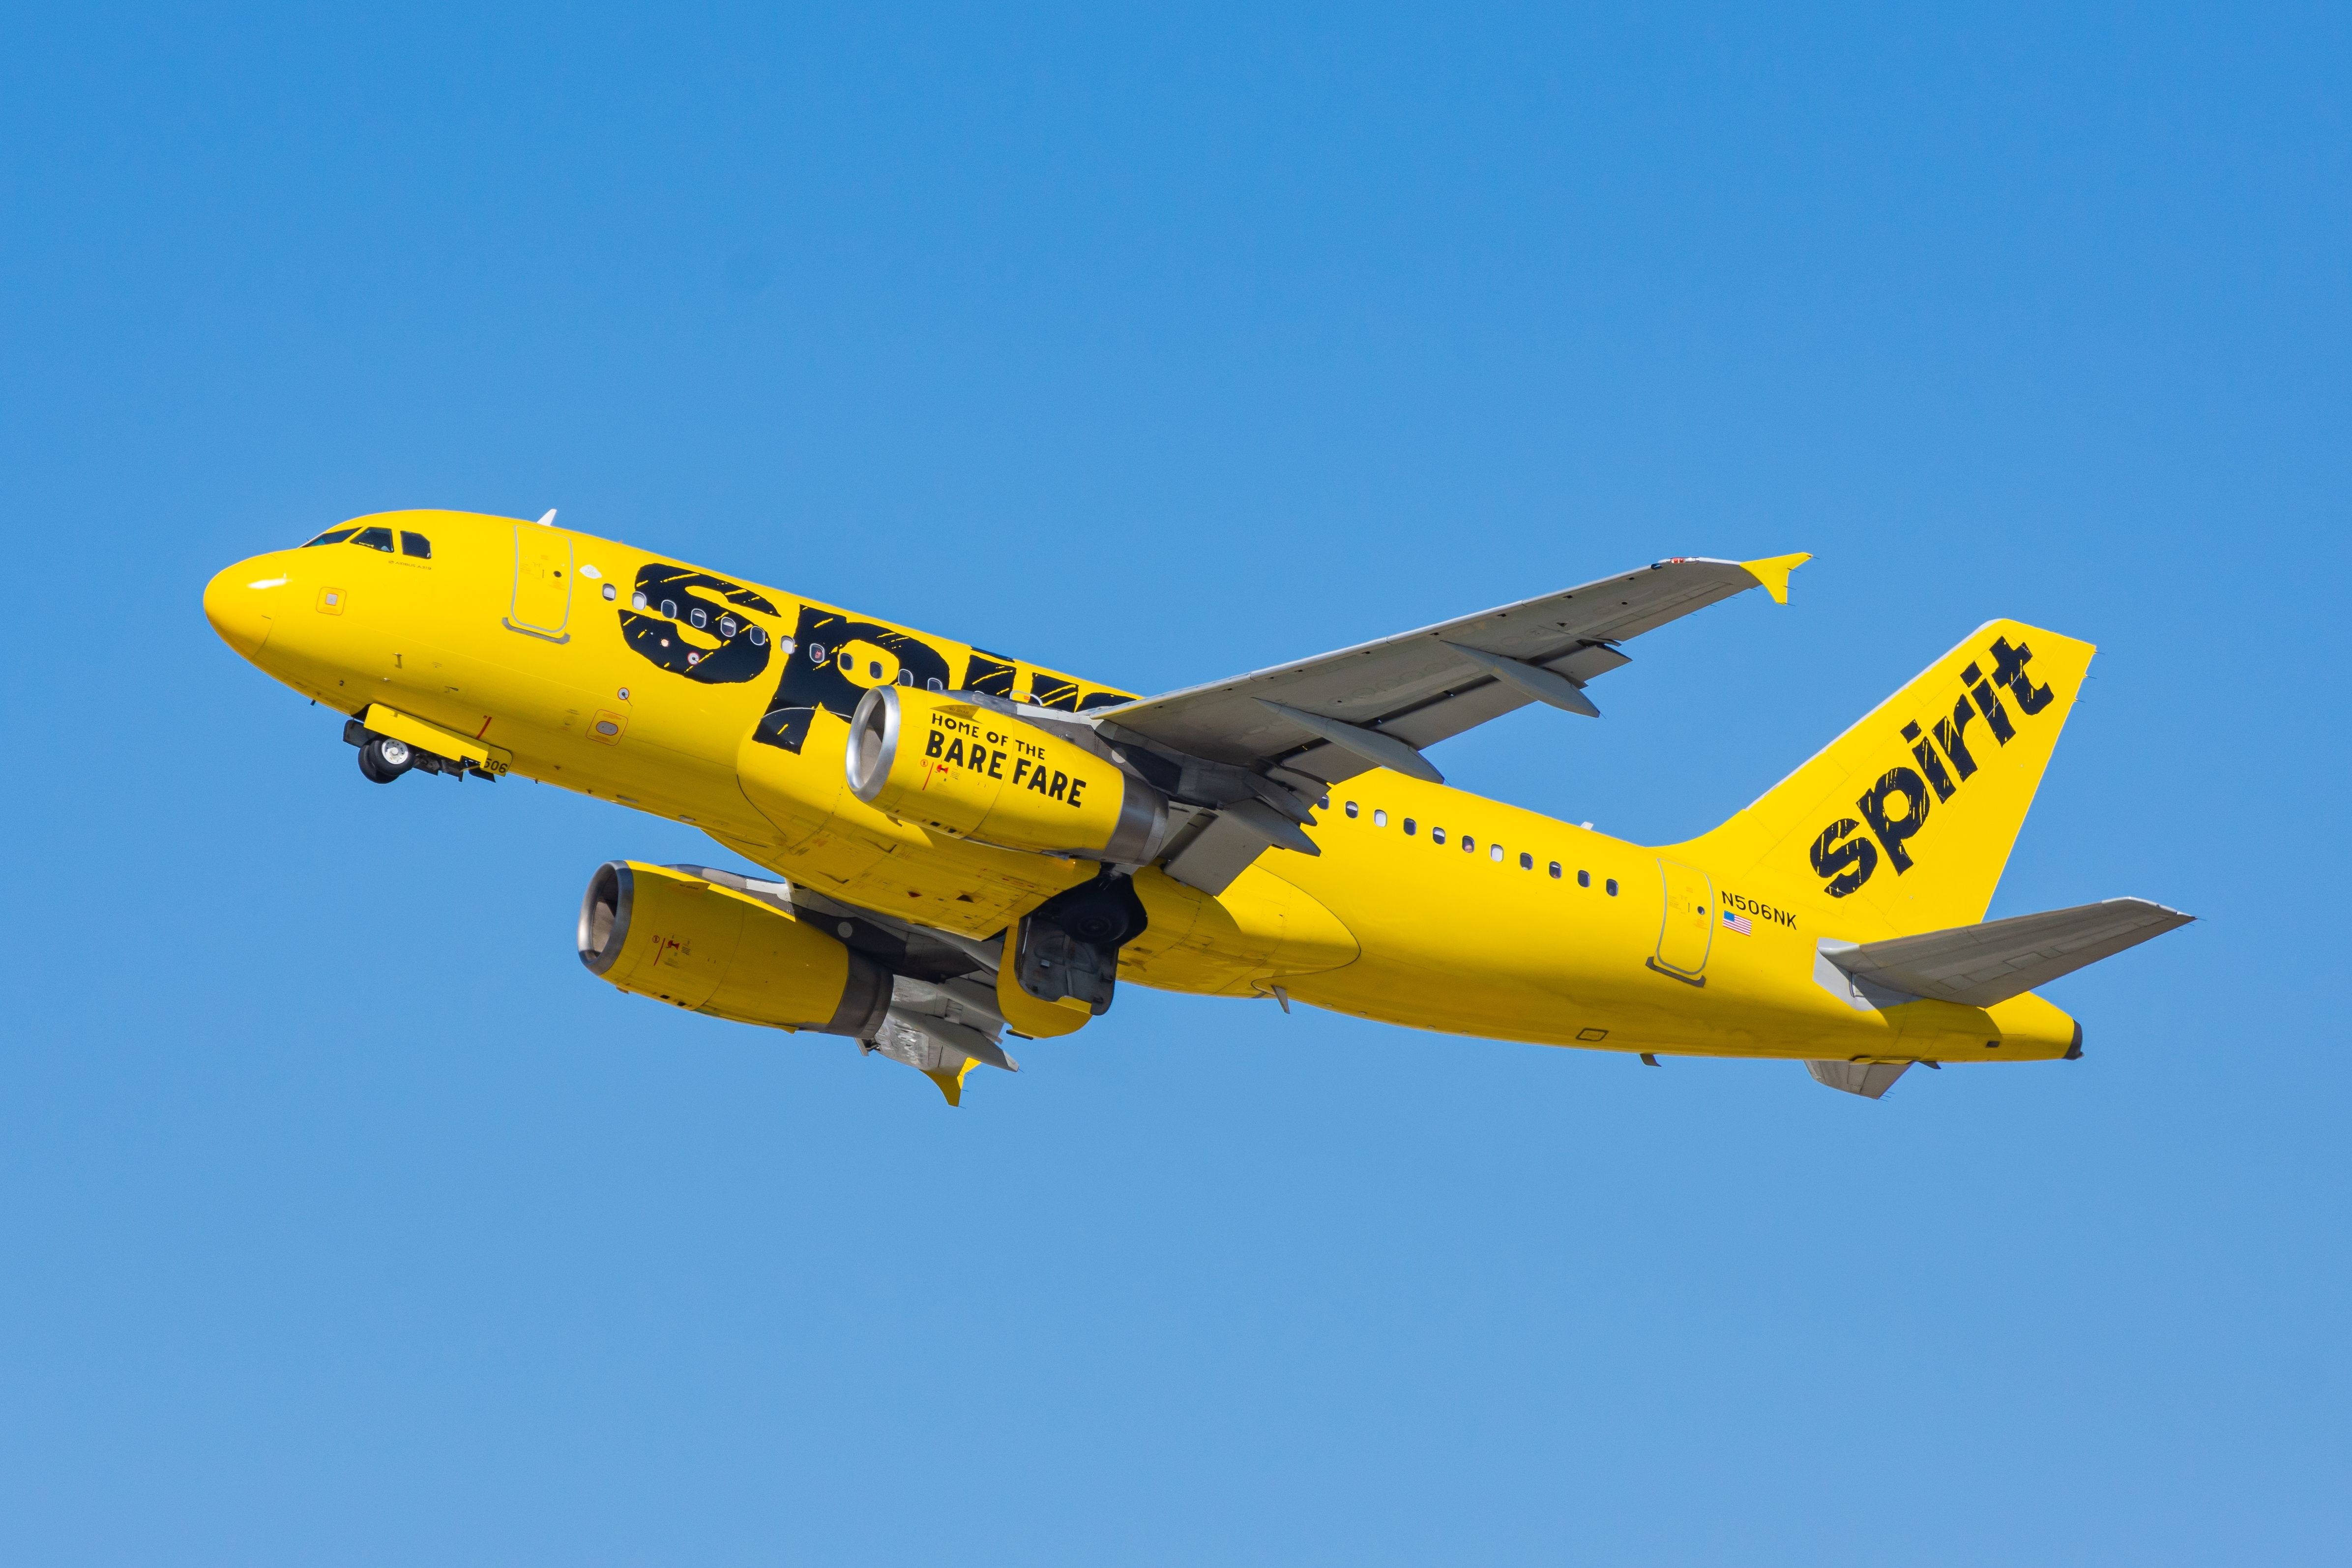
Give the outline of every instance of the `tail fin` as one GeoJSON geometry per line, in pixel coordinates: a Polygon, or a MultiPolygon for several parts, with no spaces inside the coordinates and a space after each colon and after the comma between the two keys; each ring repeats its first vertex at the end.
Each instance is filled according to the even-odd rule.
{"type": "Polygon", "coordinates": [[[2004,619],[1985,625],[1744,811],[1683,850],[1722,878],[1746,875],[1837,927],[1906,934],[1979,922],[2096,648],[2086,643],[2004,619]]]}

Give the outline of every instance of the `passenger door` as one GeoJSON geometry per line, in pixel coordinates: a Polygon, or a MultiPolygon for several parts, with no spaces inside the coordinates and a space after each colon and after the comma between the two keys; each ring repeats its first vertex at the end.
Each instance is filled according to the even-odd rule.
{"type": "Polygon", "coordinates": [[[562,531],[538,523],[518,522],[515,526],[515,570],[510,611],[504,624],[510,629],[560,642],[568,642],[568,618],[572,573],[572,547],[569,536],[562,531]]]}
{"type": "Polygon", "coordinates": [[[1678,978],[1703,984],[1702,975],[1711,948],[1715,907],[1711,879],[1700,869],[1661,858],[1659,862],[1664,884],[1664,911],[1654,966],[1678,978]]]}

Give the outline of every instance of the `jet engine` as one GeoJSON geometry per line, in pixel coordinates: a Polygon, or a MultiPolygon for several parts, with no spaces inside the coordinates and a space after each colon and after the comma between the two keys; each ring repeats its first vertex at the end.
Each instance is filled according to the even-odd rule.
{"type": "Polygon", "coordinates": [[[619,988],[706,1014],[751,1024],[870,1038],[880,1029],[892,1001],[893,980],[888,971],[830,934],[761,899],[670,868],[632,861],[614,861],[598,868],[583,899],[578,931],[579,955],[589,970],[619,988]]]}
{"type": "Polygon", "coordinates": [[[849,786],[857,797],[893,816],[994,846],[1134,864],[1149,862],[1168,835],[1168,802],[1157,790],[1092,752],[1040,726],[955,697],[897,686],[870,689],[853,716],[845,764],[849,786]]]}

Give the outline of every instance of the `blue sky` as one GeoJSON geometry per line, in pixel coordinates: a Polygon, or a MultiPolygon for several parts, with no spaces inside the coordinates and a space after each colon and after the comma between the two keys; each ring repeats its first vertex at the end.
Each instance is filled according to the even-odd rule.
{"type": "Polygon", "coordinates": [[[1,653],[16,856],[0,1079],[0,1557],[48,1563],[2341,1562],[2347,1548],[2346,1043],[2338,974],[2352,300],[2352,37],[2340,7],[1605,9],[525,10],[19,10],[0,51],[0,458],[23,637],[1,653]],[[1914,1075],[1876,1105],[1825,1092],[1791,1067],[1571,1054],[1126,989],[1110,1018],[945,1109],[922,1080],[845,1046],[693,1019],[596,984],[570,951],[578,891],[604,858],[711,859],[691,831],[525,784],[368,786],[326,717],[240,664],[198,614],[210,572],[351,514],[411,504],[538,515],[1148,690],[1205,679],[1675,555],[1816,552],[1785,611],[1751,595],[1644,640],[1591,724],[1534,710],[1439,749],[1455,783],[1654,843],[1714,825],[1984,619],[2014,615],[2103,647],[1993,912],[2138,893],[2205,921],[2050,989],[2089,1031],[2079,1064],[1914,1075]]]}

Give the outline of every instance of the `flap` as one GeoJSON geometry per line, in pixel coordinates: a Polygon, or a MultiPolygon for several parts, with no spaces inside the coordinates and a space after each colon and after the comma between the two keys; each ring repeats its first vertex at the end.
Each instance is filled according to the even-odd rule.
{"type": "Polygon", "coordinates": [[[1913,995],[1980,1007],[1990,1006],[2193,921],[2194,917],[2144,900],[2127,898],[1852,946],[1823,945],[1823,957],[1851,976],[1913,995]]]}
{"type": "Polygon", "coordinates": [[[1630,573],[1255,673],[1095,710],[1110,738],[1138,740],[1176,753],[1247,768],[1276,764],[1333,784],[1390,761],[1398,743],[1415,752],[1539,699],[1574,711],[1597,712],[1580,692],[1585,683],[1629,661],[1618,643],[1759,584],[1783,597],[1789,571],[1802,556],[1748,564],[1696,558],[1669,560],[1630,573]],[[1335,723],[1364,733],[1333,739],[1335,723]]]}

